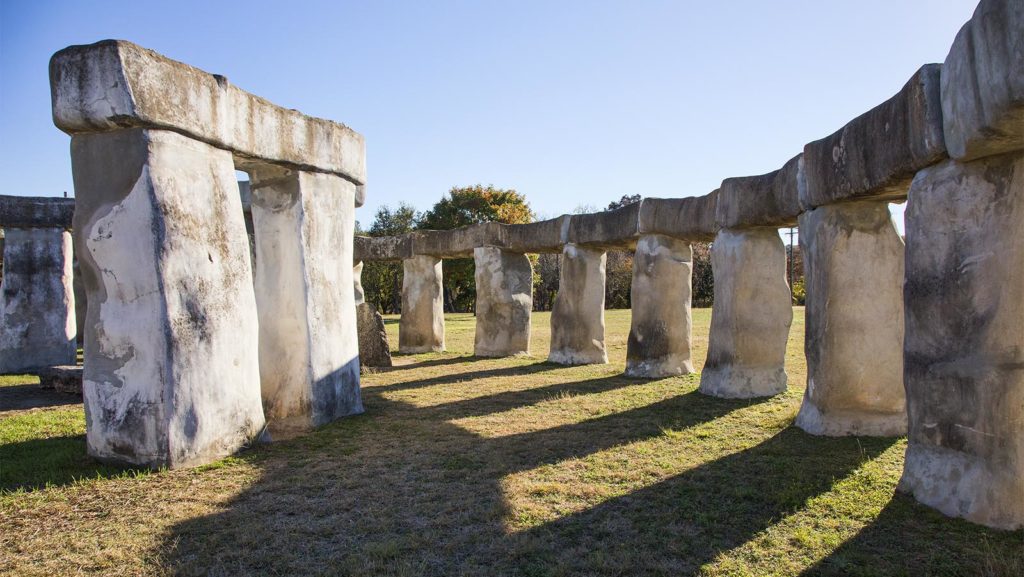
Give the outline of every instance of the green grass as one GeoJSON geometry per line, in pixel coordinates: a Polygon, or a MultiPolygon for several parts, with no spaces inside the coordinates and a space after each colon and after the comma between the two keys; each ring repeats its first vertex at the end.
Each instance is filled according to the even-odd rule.
{"type": "MultiPolygon", "coordinates": [[[[364,374],[365,415],[339,421],[305,436],[259,448],[202,468],[140,475],[96,474],[95,466],[71,451],[34,470],[40,452],[1,453],[0,468],[16,465],[16,477],[34,488],[0,494],[0,572],[23,575],[84,573],[150,575],[306,574],[316,575],[1024,575],[1024,532],[997,532],[943,516],[893,491],[902,467],[905,439],[832,439],[809,436],[791,426],[803,393],[802,310],[797,309],[788,351],[789,391],[766,401],[729,401],[696,394],[698,375],[650,381],[622,377],[629,311],[607,312],[608,366],[560,367],[543,362],[549,338],[547,313],[534,314],[533,358],[472,359],[473,316],[447,315],[448,353],[396,357],[397,367],[364,374]]],[[[0,450],[34,440],[83,438],[80,406],[33,410],[33,416],[0,415],[0,450]]],[[[694,359],[699,368],[706,353],[709,310],[694,310],[694,359]]],[[[394,317],[386,321],[393,345],[398,342],[394,317]]]]}

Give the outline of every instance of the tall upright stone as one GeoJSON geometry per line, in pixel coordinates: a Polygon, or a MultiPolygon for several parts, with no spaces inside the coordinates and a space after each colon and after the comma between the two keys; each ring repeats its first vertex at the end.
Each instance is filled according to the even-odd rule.
{"type": "Polygon", "coordinates": [[[896,229],[886,203],[872,200],[825,205],[800,215],[800,239],[807,289],[805,350],[808,368],[807,389],[795,424],[809,433],[834,436],[849,435],[895,436],[905,434],[907,418],[903,378],[903,300],[904,244],[896,229]]]}
{"type": "Polygon", "coordinates": [[[359,357],[361,367],[389,367],[393,365],[388,339],[383,318],[377,310],[375,305],[365,300],[365,294],[361,281],[363,262],[354,263],[353,270],[353,281],[358,335],[359,357]]]}
{"type": "Polygon", "coordinates": [[[3,256],[3,279],[0,285],[0,374],[30,371],[54,365],[73,365],[76,361],[76,334],[75,297],[73,288],[72,243],[70,234],[62,228],[7,228],[3,256]]]}
{"type": "Polygon", "coordinates": [[[571,243],[564,246],[561,258],[559,288],[551,313],[551,337],[549,361],[557,364],[575,365],[607,363],[608,359],[604,341],[605,335],[604,307],[606,254],[603,250],[588,248],[571,243]]]}
{"type": "Polygon", "coordinates": [[[739,230],[722,229],[717,235],[712,248],[712,263],[714,278],[714,300],[707,358],[701,377],[699,391],[705,394],[728,398],[748,398],[774,395],[785,391],[787,383],[784,361],[789,330],[792,320],[791,294],[786,279],[786,251],[776,228],[751,228],[739,230]]]}
{"type": "Polygon", "coordinates": [[[287,436],[327,423],[341,417],[364,412],[360,394],[358,341],[353,287],[352,254],[356,185],[336,175],[268,166],[251,170],[252,214],[256,243],[255,293],[259,320],[260,377],[264,409],[272,435],[287,436]]]}
{"type": "Polygon", "coordinates": [[[402,308],[399,331],[399,349],[401,353],[410,353],[439,352],[445,350],[445,341],[443,307],[442,263],[441,259],[424,255],[417,255],[403,260],[402,308]]]}
{"type": "Polygon", "coordinates": [[[203,463],[227,455],[252,442],[265,426],[260,398],[257,347],[258,325],[245,232],[231,153],[171,131],[133,129],[73,136],[71,152],[77,203],[72,231],[88,297],[83,385],[89,453],[98,459],[139,465],[177,467],[203,463]]]}
{"type": "Polygon", "coordinates": [[[529,353],[531,323],[533,271],[529,258],[523,254],[506,251],[496,247],[487,246],[475,248],[476,323],[474,355],[484,357],[501,357],[529,353]]]}
{"type": "Polygon", "coordinates": [[[692,250],[689,242],[660,235],[643,235],[637,242],[633,265],[633,278],[631,288],[632,318],[627,348],[626,374],[633,377],[660,378],[695,372],[691,357],[691,329],[692,250]]]}

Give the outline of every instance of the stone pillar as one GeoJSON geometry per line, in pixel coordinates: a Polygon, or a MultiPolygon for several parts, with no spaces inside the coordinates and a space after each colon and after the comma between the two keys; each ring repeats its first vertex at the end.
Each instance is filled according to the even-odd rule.
{"type": "Polygon", "coordinates": [[[476,297],[476,323],[474,355],[484,357],[502,357],[528,353],[530,342],[530,323],[532,307],[532,293],[533,271],[529,258],[523,254],[506,251],[496,247],[487,246],[474,248],[476,297]]]}
{"type": "Polygon", "coordinates": [[[563,249],[561,260],[559,286],[551,314],[551,339],[549,361],[557,364],[574,365],[608,363],[604,340],[605,325],[604,318],[604,309],[606,253],[602,250],[587,248],[573,244],[566,244],[563,249]]]}
{"type": "Polygon", "coordinates": [[[906,320],[904,370],[909,420],[909,438],[905,466],[899,489],[947,514],[1007,530],[1024,526],[1024,295],[1024,157],[1016,153],[965,163],[948,161],[920,171],[911,186],[906,214],[907,239],[905,296],[906,320]]]}
{"type": "Polygon", "coordinates": [[[635,377],[661,378],[694,372],[691,356],[691,308],[692,252],[689,242],[660,235],[644,235],[638,240],[633,265],[633,278],[631,288],[632,320],[627,349],[626,375],[635,377]]]}
{"type": "Polygon", "coordinates": [[[359,387],[358,339],[353,291],[352,249],[356,186],[340,176],[266,166],[251,170],[252,211],[256,242],[256,299],[259,316],[260,379],[264,406],[271,434],[284,437],[363,411],[359,387]]]}
{"type": "Polygon", "coordinates": [[[792,320],[791,294],[786,279],[786,251],[776,228],[753,228],[740,230],[723,229],[717,235],[712,248],[712,263],[714,278],[714,299],[707,360],[701,375],[700,393],[727,398],[748,398],[774,395],[785,391],[787,384],[784,362],[789,330],[792,320]]]}
{"type": "Polygon", "coordinates": [[[442,290],[442,263],[440,259],[424,255],[418,255],[403,261],[402,307],[399,334],[399,349],[402,354],[445,351],[445,344],[442,290]]]}
{"type": "Polygon", "coordinates": [[[903,296],[904,244],[893,223],[887,202],[861,201],[827,205],[805,212],[799,217],[800,239],[807,288],[805,350],[808,370],[807,386],[796,424],[808,433],[833,436],[852,435],[898,436],[906,433],[906,407],[903,383],[903,296]]]}
{"type": "Polygon", "coordinates": [[[353,279],[358,335],[359,357],[361,366],[380,367],[393,367],[388,338],[382,316],[373,304],[365,301],[365,295],[361,281],[363,262],[359,261],[353,267],[353,279]]]}
{"type": "Polygon", "coordinates": [[[98,459],[153,467],[198,465],[223,457],[256,440],[265,424],[258,386],[257,319],[245,233],[231,153],[171,131],[132,129],[73,136],[71,150],[76,196],[73,235],[88,298],[83,387],[89,453],[98,459]]]}
{"type": "Polygon", "coordinates": [[[70,234],[61,228],[24,229],[10,228],[6,230],[3,263],[3,280],[0,286],[0,373],[27,372],[54,365],[74,365],[76,361],[76,334],[75,299],[72,284],[72,243],[70,234]]]}

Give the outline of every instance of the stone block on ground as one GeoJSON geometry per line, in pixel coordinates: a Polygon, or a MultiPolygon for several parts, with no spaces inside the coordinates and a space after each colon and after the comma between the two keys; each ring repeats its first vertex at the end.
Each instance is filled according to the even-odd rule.
{"type": "Polygon", "coordinates": [[[68,365],[70,366],[58,366],[48,367],[38,370],[37,374],[40,380],[40,387],[44,389],[50,389],[58,392],[82,396],[83,369],[79,366],[68,365]]]}

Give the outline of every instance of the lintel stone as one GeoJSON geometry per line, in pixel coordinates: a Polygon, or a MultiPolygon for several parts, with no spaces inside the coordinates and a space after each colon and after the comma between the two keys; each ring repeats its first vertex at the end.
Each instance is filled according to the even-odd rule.
{"type": "Polygon", "coordinates": [[[714,240],[718,227],[716,223],[716,209],[719,193],[718,189],[704,196],[667,199],[647,198],[643,200],[639,216],[638,234],[658,234],[694,242],[708,242],[714,240]]]}
{"type": "Polygon", "coordinates": [[[759,176],[729,178],[724,180],[719,191],[716,212],[716,224],[722,228],[741,228],[763,226],[786,227],[796,226],[801,209],[799,197],[800,191],[804,186],[803,163],[802,154],[791,159],[781,169],[759,176]]]}
{"type": "Polygon", "coordinates": [[[398,261],[413,257],[413,248],[412,237],[408,235],[379,237],[354,236],[354,261],[398,261]]]}
{"type": "Polygon", "coordinates": [[[572,215],[568,231],[568,243],[591,248],[599,248],[608,250],[633,248],[639,235],[639,218],[643,200],[614,210],[585,214],[572,215]]]}
{"type": "Polygon", "coordinates": [[[5,195],[0,195],[0,228],[57,228],[70,229],[75,203],[74,198],[44,197],[29,197],[5,195]]]}

